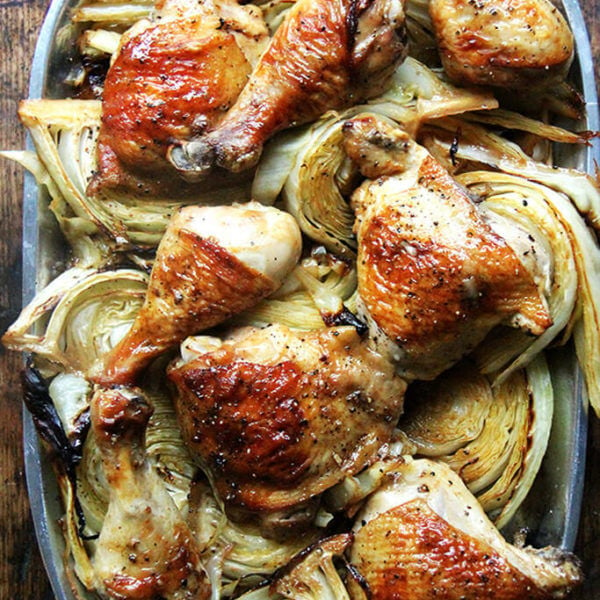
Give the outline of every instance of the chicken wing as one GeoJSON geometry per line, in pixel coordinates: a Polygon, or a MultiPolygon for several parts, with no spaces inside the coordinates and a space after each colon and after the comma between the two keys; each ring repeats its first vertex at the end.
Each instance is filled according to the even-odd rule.
{"type": "Polygon", "coordinates": [[[175,140],[186,140],[219,122],[242,90],[252,69],[252,64],[268,39],[268,32],[258,8],[249,6],[241,7],[236,0],[205,0],[201,2],[177,1],[161,2],[154,22],[141,22],[124,35],[120,49],[107,74],[103,90],[102,120],[97,149],[97,171],[88,188],[88,193],[96,195],[109,188],[140,194],[182,196],[192,192],[194,188],[185,185],[166,158],[168,146],[175,140]]]}
{"type": "Polygon", "coordinates": [[[404,375],[411,378],[432,379],[474,348],[494,326],[502,323],[521,327],[534,334],[540,334],[551,324],[546,301],[534,278],[507,242],[489,226],[466,193],[427,151],[409,139],[407,134],[374,117],[366,116],[348,122],[345,127],[347,152],[369,178],[354,193],[352,201],[357,217],[355,228],[359,243],[357,266],[358,288],[363,308],[374,338],[392,342],[390,348],[404,375]]]}
{"type": "Polygon", "coordinates": [[[110,491],[109,505],[93,557],[94,570],[99,582],[99,591],[105,598],[149,600],[160,598],[175,600],[205,600],[211,596],[207,575],[200,561],[200,551],[189,529],[165,488],[162,481],[146,457],[144,440],[147,423],[152,411],[137,389],[99,389],[92,398],[92,426],[110,491]]]}
{"type": "Polygon", "coordinates": [[[265,141],[278,130],[315,119],[329,109],[338,109],[378,94],[384,89],[394,69],[406,54],[403,0],[298,0],[274,35],[269,45],[235,104],[217,127],[191,142],[174,146],[170,152],[170,160],[189,179],[201,178],[218,166],[236,173],[251,167],[258,161],[265,141]]]}
{"type": "Polygon", "coordinates": [[[547,0],[431,0],[429,8],[444,69],[450,78],[458,83],[466,85],[486,85],[528,89],[538,84],[547,85],[566,75],[573,57],[574,47],[573,36],[566,21],[556,6],[547,0]]]}
{"type": "Polygon", "coordinates": [[[350,560],[367,582],[371,600],[388,600],[393,597],[408,600],[427,600],[437,598],[448,600],[538,600],[564,597],[583,579],[576,559],[568,553],[549,547],[543,549],[521,548],[507,543],[485,514],[459,477],[448,466],[425,459],[415,460],[406,457],[386,477],[386,481],[356,516],[350,560]]]}
{"type": "Polygon", "coordinates": [[[188,362],[174,363],[167,375],[177,388],[175,404],[185,441],[202,466],[208,470],[231,515],[274,512],[292,508],[310,500],[347,476],[355,474],[371,462],[390,439],[401,412],[406,384],[394,372],[393,365],[366,346],[353,327],[341,327],[305,332],[291,330],[278,324],[262,329],[246,328],[216,348],[188,362]]]}
{"type": "Polygon", "coordinates": [[[287,213],[255,203],[244,205],[213,207],[188,206],[181,209],[173,216],[158,249],[145,300],[130,330],[108,355],[92,378],[104,384],[132,383],[151,360],[189,335],[218,324],[256,303],[279,287],[283,279],[298,261],[301,250],[301,235],[295,220],[287,213]]]}

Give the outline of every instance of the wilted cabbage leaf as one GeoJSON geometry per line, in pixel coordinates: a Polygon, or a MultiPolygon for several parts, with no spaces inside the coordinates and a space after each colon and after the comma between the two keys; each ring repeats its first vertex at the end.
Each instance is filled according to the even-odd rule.
{"type": "Polygon", "coordinates": [[[102,271],[74,267],[63,273],[37,295],[3,336],[3,343],[11,349],[34,353],[47,374],[55,374],[59,371],[86,374],[127,331],[144,299],[148,279],[145,273],[131,269],[123,269],[116,271],[102,271]]]}
{"type": "Polygon", "coordinates": [[[127,26],[131,25],[140,19],[150,17],[155,4],[154,0],[110,0],[106,1],[102,0],[83,0],[75,9],[71,18],[74,22],[120,24],[127,26]]]}
{"type": "Polygon", "coordinates": [[[236,325],[264,326],[274,322],[293,328],[309,330],[322,328],[327,325],[342,324],[341,318],[345,324],[359,324],[347,320],[348,316],[347,312],[355,310],[356,273],[352,265],[325,251],[324,247],[315,247],[310,255],[302,260],[300,264],[290,275],[277,292],[254,307],[235,318],[236,325]]]}
{"type": "MultiPolygon", "coordinates": [[[[530,157],[517,145],[491,130],[459,117],[446,117],[427,124],[421,133],[421,142],[452,171],[456,170],[452,164],[452,160],[468,162],[478,165],[486,165],[492,168],[537,182],[562,193],[569,197],[580,212],[586,216],[595,228],[600,228],[600,192],[598,184],[590,175],[578,170],[548,165],[534,160],[530,157]]],[[[539,134],[543,136],[544,129],[540,125],[539,134]]],[[[513,121],[517,129],[520,121],[513,121]]]]}
{"type": "Polygon", "coordinates": [[[297,600],[365,600],[367,595],[359,589],[354,594],[350,595],[346,587],[343,576],[354,576],[350,566],[338,568],[335,563],[335,558],[340,558],[343,565],[347,564],[343,556],[345,551],[352,543],[352,535],[347,533],[332,536],[306,548],[296,556],[267,584],[239,596],[239,600],[278,600],[282,599],[297,600]]]}
{"type": "Polygon", "coordinates": [[[352,536],[348,534],[342,534],[323,540],[313,547],[305,550],[288,572],[277,578],[271,587],[284,597],[293,600],[350,600],[350,596],[340,575],[334,563],[334,558],[342,556],[344,552],[352,542],[352,536]]]}

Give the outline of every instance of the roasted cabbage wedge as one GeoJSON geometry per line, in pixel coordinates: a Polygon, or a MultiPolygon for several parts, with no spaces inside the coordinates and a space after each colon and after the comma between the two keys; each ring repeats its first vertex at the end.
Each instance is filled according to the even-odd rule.
{"type": "Polygon", "coordinates": [[[60,275],[38,294],[4,335],[2,341],[6,346],[33,354],[47,376],[62,373],[73,373],[85,375],[108,350],[113,347],[130,326],[143,301],[147,285],[147,274],[133,269],[108,270],[104,271],[90,268],[73,267],[60,275]]]}
{"type": "Polygon", "coordinates": [[[370,596],[358,583],[352,594],[348,591],[347,579],[361,579],[344,555],[352,543],[354,537],[350,534],[339,534],[324,539],[308,547],[294,558],[286,568],[275,574],[268,584],[260,586],[237,597],[242,600],[365,600],[370,596]]]}
{"type": "Polygon", "coordinates": [[[196,478],[192,485],[187,512],[189,522],[197,537],[208,548],[207,559],[210,565],[210,572],[220,595],[228,596],[240,589],[247,589],[268,577],[289,563],[296,554],[317,540],[323,534],[322,529],[316,527],[284,541],[271,539],[262,534],[258,527],[248,524],[235,523],[227,518],[220,500],[216,498],[207,480],[196,478]]]}
{"type": "Polygon", "coordinates": [[[472,364],[464,363],[452,369],[431,383],[416,383],[410,388],[405,412],[398,426],[415,446],[417,455],[432,458],[446,463],[461,477],[499,528],[505,526],[521,503],[533,483],[546,450],[552,423],[554,397],[551,378],[542,353],[523,371],[516,371],[501,383],[494,386],[472,364]]]}

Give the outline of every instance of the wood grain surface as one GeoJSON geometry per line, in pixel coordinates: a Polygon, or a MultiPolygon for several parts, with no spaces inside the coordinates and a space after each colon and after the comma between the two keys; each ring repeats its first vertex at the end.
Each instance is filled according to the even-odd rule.
{"type": "MultiPolygon", "coordinates": [[[[0,495],[0,600],[49,600],[53,598],[37,548],[27,498],[22,454],[21,401],[19,378],[22,358],[18,355],[8,352],[0,346],[0,480],[2,484],[0,495]]],[[[30,63],[38,31],[48,4],[48,0],[0,0],[0,149],[18,149],[24,146],[24,133],[16,118],[17,104],[26,94],[30,63]]],[[[21,305],[21,215],[22,170],[11,162],[0,159],[0,332],[4,332],[17,316],[21,305]]],[[[586,577],[585,585],[571,596],[572,600],[600,600],[600,436],[600,419],[590,418],[585,497],[576,552],[582,561],[586,577]]],[[[595,55],[600,57],[600,0],[583,0],[585,15],[595,55]]],[[[600,81],[597,64],[595,81],[600,81]]]]}

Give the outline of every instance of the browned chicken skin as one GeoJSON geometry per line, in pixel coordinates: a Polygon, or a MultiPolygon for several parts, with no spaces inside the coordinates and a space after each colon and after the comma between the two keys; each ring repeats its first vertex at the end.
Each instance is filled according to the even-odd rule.
{"type": "Polygon", "coordinates": [[[546,303],[533,278],[512,249],[483,219],[466,193],[425,149],[412,142],[406,134],[373,117],[364,116],[347,123],[345,132],[347,152],[369,178],[354,194],[352,200],[357,216],[355,228],[359,243],[357,266],[359,294],[374,336],[379,340],[386,337],[393,342],[392,351],[404,375],[412,378],[431,379],[450,366],[475,347],[495,325],[502,323],[520,326],[539,336],[551,323],[546,303]]]}
{"type": "Polygon", "coordinates": [[[173,216],[158,249],[145,300],[129,332],[109,354],[92,378],[106,385],[132,383],[150,361],[188,336],[218,324],[252,306],[279,287],[284,277],[295,265],[301,252],[301,241],[298,226],[291,216],[274,208],[251,203],[227,207],[207,207],[187,206],[173,216]]]}
{"type": "Polygon", "coordinates": [[[158,598],[173,600],[204,600],[210,597],[210,587],[206,573],[200,561],[200,551],[191,533],[145,453],[145,430],[152,411],[138,390],[117,389],[105,390],[97,390],[91,401],[93,432],[101,455],[104,472],[110,487],[109,506],[93,558],[94,571],[98,579],[98,589],[104,598],[154,600],[158,598]]]}
{"type": "Polygon", "coordinates": [[[406,384],[396,375],[390,363],[368,348],[351,326],[304,332],[275,325],[262,329],[249,329],[185,364],[176,363],[167,374],[177,388],[176,409],[184,437],[191,451],[211,474],[217,489],[229,508],[262,513],[288,509],[309,500],[349,475],[355,474],[375,459],[377,454],[390,438],[401,412],[406,384]]]}
{"type": "Polygon", "coordinates": [[[548,0],[431,0],[429,8],[444,69],[450,78],[458,83],[466,85],[487,85],[517,88],[530,88],[538,83],[549,84],[557,77],[564,77],[572,60],[574,48],[573,36],[566,21],[557,8],[548,0]]]}
{"type": "Polygon", "coordinates": [[[372,600],[527,600],[539,600],[565,597],[571,589],[581,582],[582,576],[576,560],[573,556],[554,548],[520,548],[507,543],[485,514],[459,477],[448,466],[424,459],[416,460],[406,458],[391,470],[381,488],[373,494],[356,518],[350,560],[366,580],[372,600]]]}
{"type": "Polygon", "coordinates": [[[402,0],[298,0],[276,32],[239,98],[221,123],[213,130],[190,143],[173,146],[169,159],[189,179],[203,178],[217,166],[236,173],[253,166],[259,159],[264,142],[279,129],[315,119],[329,109],[341,108],[378,94],[383,90],[395,66],[403,59],[406,51],[402,0]]]}
{"type": "Polygon", "coordinates": [[[194,191],[182,181],[166,158],[167,149],[174,140],[186,140],[219,122],[242,90],[253,67],[247,56],[252,55],[235,34],[244,28],[251,41],[247,44],[261,47],[258,40],[267,39],[267,29],[257,10],[238,6],[236,0],[224,0],[220,3],[209,0],[198,2],[163,2],[154,22],[143,22],[124,35],[119,52],[109,70],[104,84],[102,121],[97,150],[98,170],[89,187],[89,193],[94,194],[110,189],[155,195],[166,194],[180,196],[194,191]]]}

